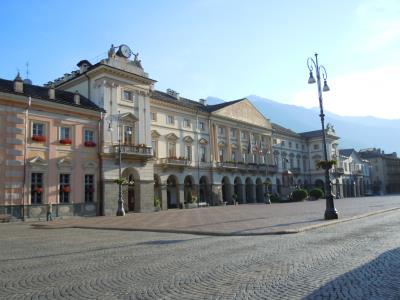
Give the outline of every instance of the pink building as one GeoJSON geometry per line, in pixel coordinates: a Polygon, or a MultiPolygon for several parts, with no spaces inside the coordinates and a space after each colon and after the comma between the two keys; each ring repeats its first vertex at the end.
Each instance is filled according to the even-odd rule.
{"type": "Polygon", "coordinates": [[[96,215],[100,209],[98,201],[100,176],[99,171],[98,146],[99,137],[98,130],[103,110],[84,97],[77,93],[68,92],[24,83],[18,75],[14,81],[0,79],[0,147],[0,214],[6,214],[18,218],[36,218],[45,217],[51,202],[53,215],[58,216],[87,215],[96,215]]]}

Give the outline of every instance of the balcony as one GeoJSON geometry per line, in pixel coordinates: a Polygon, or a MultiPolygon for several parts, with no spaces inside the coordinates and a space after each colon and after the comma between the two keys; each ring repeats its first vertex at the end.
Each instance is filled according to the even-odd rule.
{"type": "Polygon", "coordinates": [[[161,158],[160,160],[159,158],[158,164],[165,168],[168,167],[175,167],[182,168],[190,165],[190,161],[186,159],[180,158],[161,158]]]}
{"type": "Polygon", "coordinates": [[[344,173],[344,168],[339,167],[337,168],[336,168],[332,170],[332,174],[336,177],[339,177],[343,175],[344,173]]]}
{"type": "MultiPolygon", "coordinates": [[[[143,146],[139,145],[121,145],[121,153],[123,157],[133,158],[148,159],[153,157],[153,154],[152,147],[143,146]]],[[[119,147],[118,145],[117,145],[112,146],[114,154],[118,155],[119,147]]]]}
{"type": "Polygon", "coordinates": [[[277,165],[273,165],[269,164],[268,167],[268,171],[267,169],[268,174],[274,174],[278,172],[278,167],[277,165]]]}
{"type": "Polygon", "coordinates": [[[235,162],[217,162],[217,168],[230,170],[234,170],[238,169],[238,164],[235,162]]]}

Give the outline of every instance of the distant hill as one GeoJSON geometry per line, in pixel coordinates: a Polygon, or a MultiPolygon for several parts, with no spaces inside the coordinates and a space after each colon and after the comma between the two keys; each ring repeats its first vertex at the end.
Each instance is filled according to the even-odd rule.
{"type": "MultiPolygon", "coordinates": [[[[387,153],[396,152],[400,155],[400,119],[390,120],[372,117],[352,117],[342,116],[325,111],[326,117],[326,123],[330,123],[334,125],[336,132],[340,138],[340,148],[350,148],[361,149],[373,147],[380,148],[387,153]]],[[[281,103],[254,95],[246,97],[269,119],[273,122],[293,130],[296,132],[300,132],[320,129],[321,125],[319,114],[319,108],[314,108],[308,109],[303,107],[281,103]]],[[[223,100],[213,97],[207,97],[208,104],[215,104],[223,102],[223,100]]]]}

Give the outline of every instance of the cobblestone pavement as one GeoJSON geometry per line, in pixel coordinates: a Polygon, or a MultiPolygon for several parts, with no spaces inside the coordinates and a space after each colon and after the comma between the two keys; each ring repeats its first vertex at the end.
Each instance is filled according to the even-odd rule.
{"type": "MultiPolygon", "coordinates": [[[[270,205],[260,204],[254,204],[231,206],[224,206],[181,210],[175,209],[153,213],[128,214],[124,217],[105,217],[69,219],[52,222],[40,222],[39,226],[86,228],[109,229],[140,230],[163,231],[179,233],[185,232],[190,233],[235,235],[268,234],[297,231],[307,227],[327,223],[323,218],[326,205],[324,200],[310,201],[290,203],[279,203],[270,205]]],[[[400,208],[400,196],[386,196],[382,197],[350,198],[335,200],[335,204],[339,213],[340,221],[356,216],[394,208],[400,208]]]]}
{"type": "Polygon", "coordinates": [[[0,299],[301,299],[400,299],[400,210],[390,212],[293,235],[245,236],[199,236],[184,234],[79,229],[37,230],[24,223],[0,225],[0,299]]]}

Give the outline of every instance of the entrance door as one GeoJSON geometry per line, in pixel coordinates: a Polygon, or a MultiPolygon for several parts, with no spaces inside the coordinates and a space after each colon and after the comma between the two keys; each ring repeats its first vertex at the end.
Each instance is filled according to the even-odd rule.
{"type": "Polygon", "coordinates": [[[134,206],[135,202],[135,194],[134,187],[130,187],[132,186],[128,187],[128,211],[134,211],[135,205],[134,206]]]}

